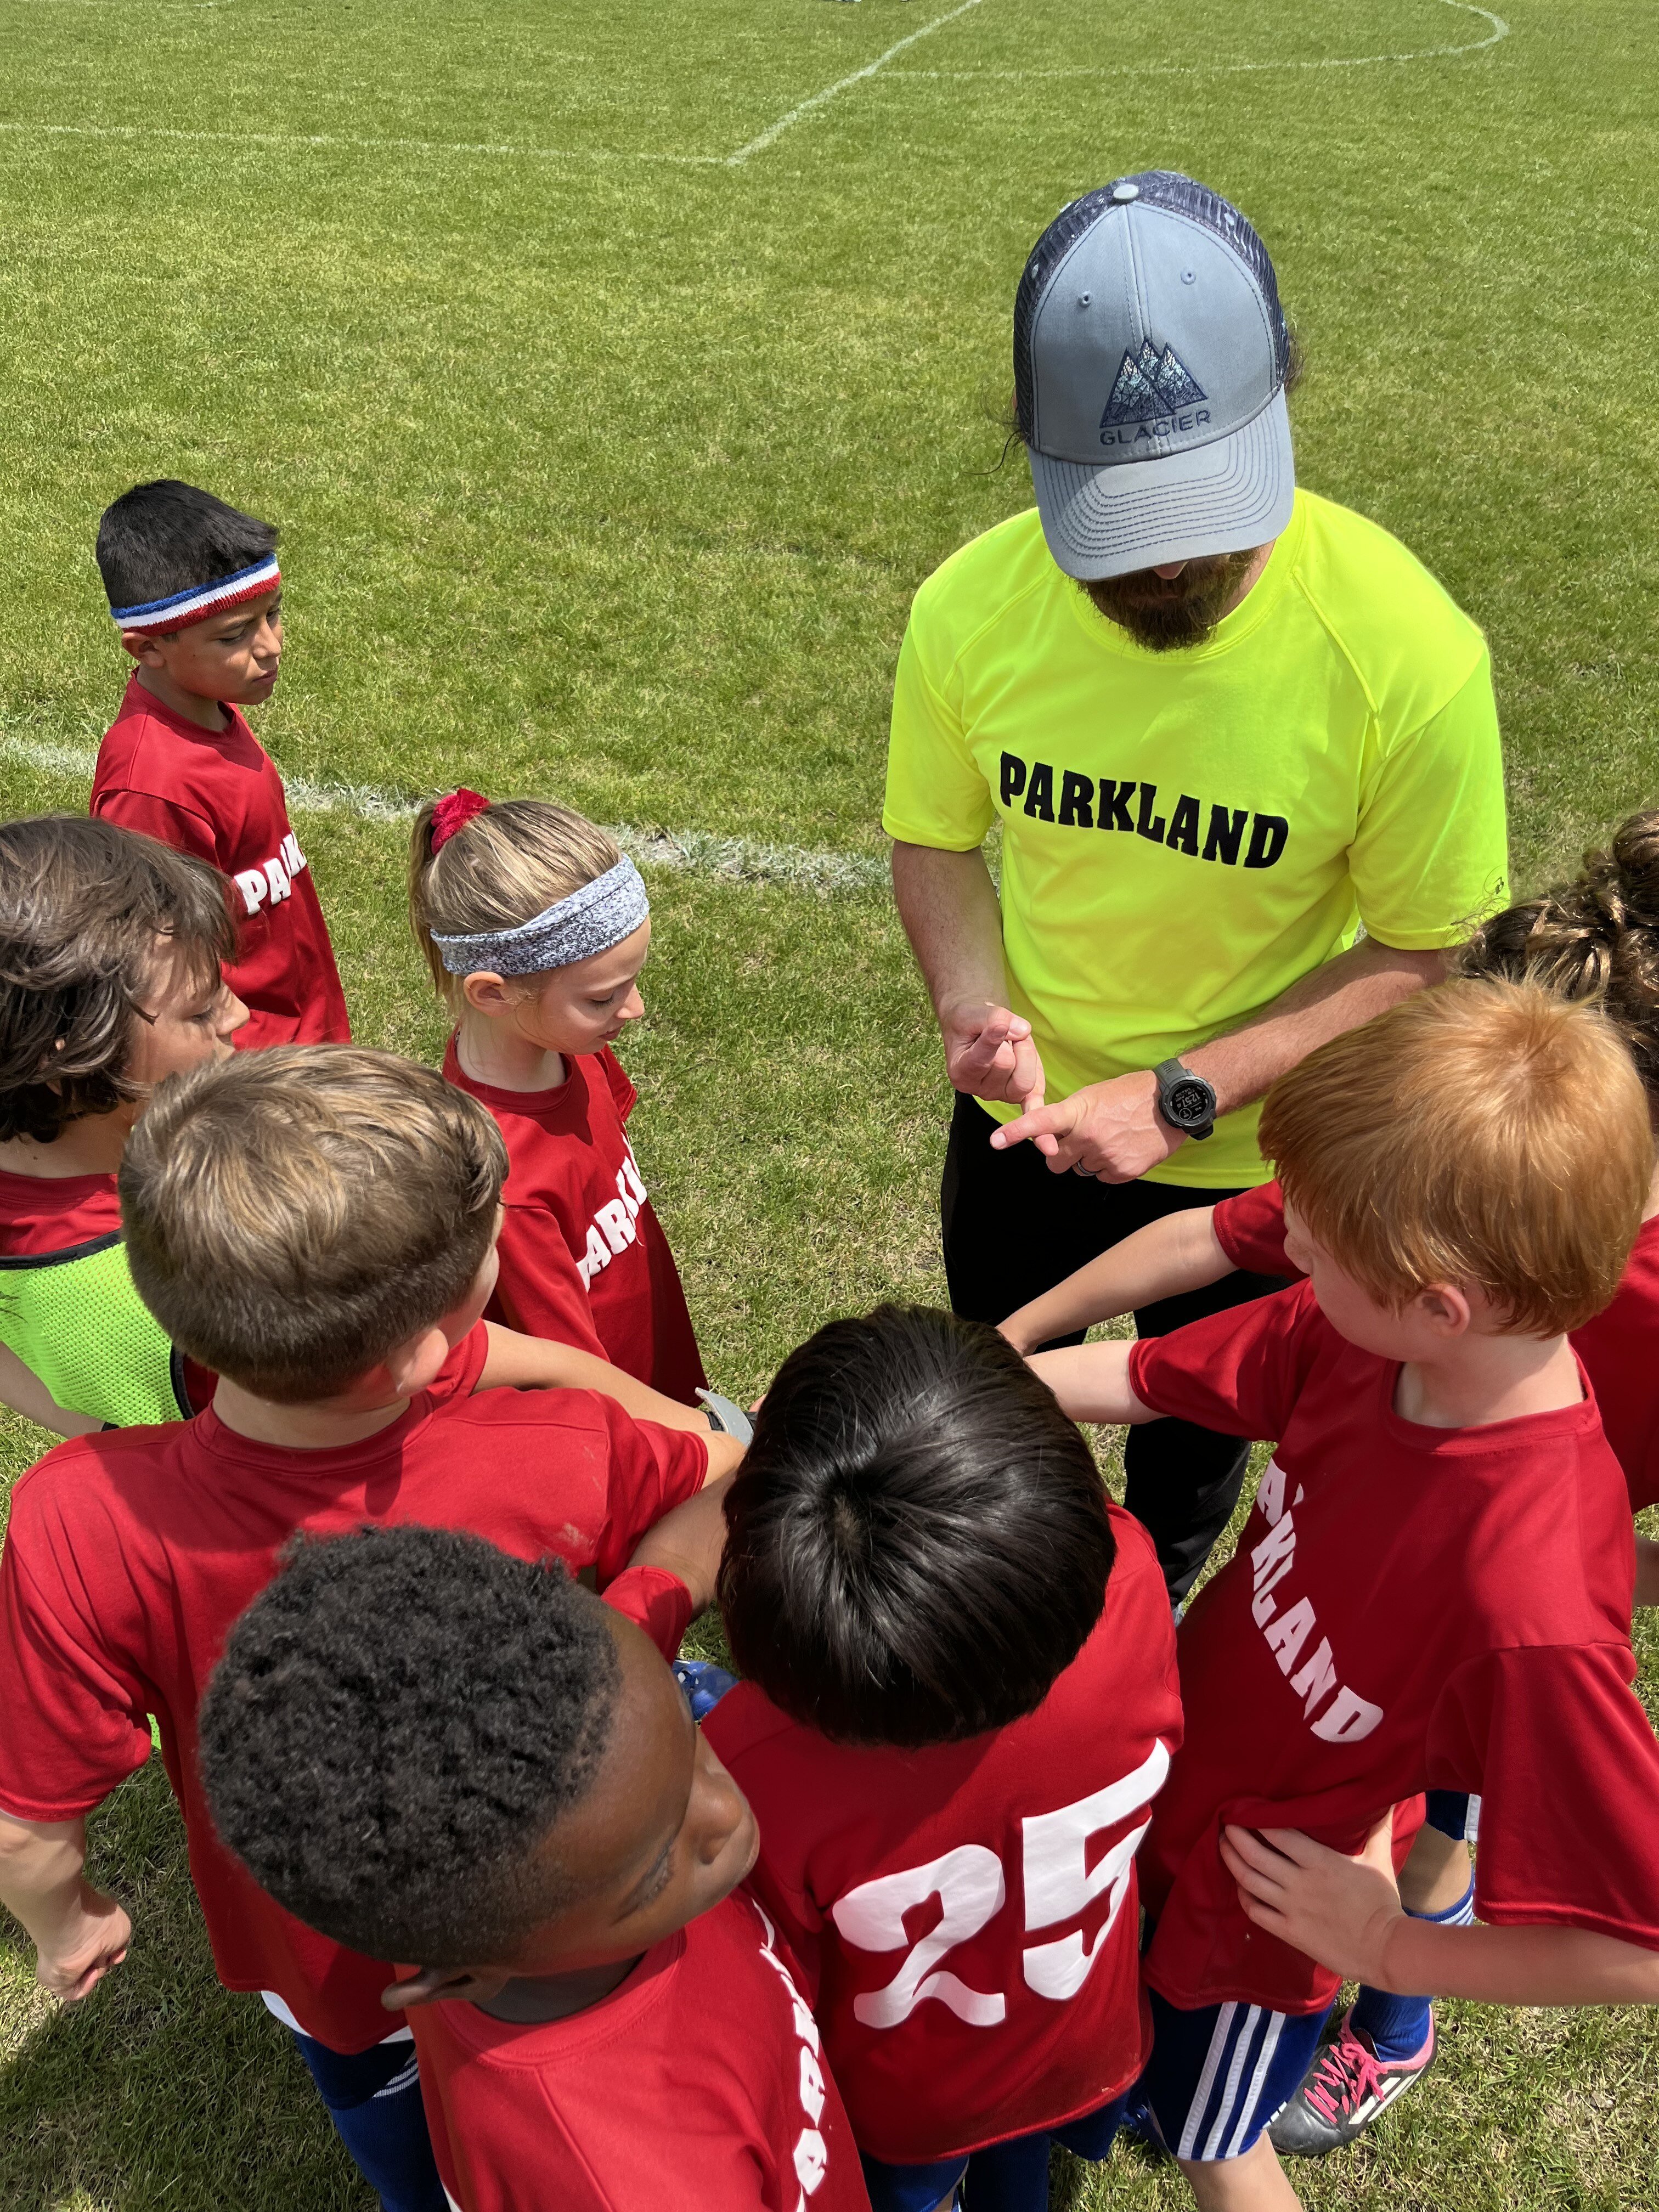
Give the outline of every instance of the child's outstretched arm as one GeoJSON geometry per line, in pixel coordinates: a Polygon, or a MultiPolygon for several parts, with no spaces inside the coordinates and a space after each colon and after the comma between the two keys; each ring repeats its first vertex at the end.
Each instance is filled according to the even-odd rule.
{"type": "Polygon", "coordinates": [[[85,1819],[54,1823],[32,1822],[0,1813],[0,1899],[36,1943],[40,1984],[68,2003],[85,1997],[108,1971],[123,1961],[131,1942],[132,1926],[124,1909],[84,1881],[85,1819]]]}
{"type": "Polygon", "coordinates": [[[1189,1209],[1165,1215],[1121,1240],[1049,1291],[1015,1311],[1000,1324],[1000,1332],[1022,1353],[1029,1352],[1036,1346],[1177,1294],[1204,1287],[1236,1269],[1214,1233],[1212,1206],[1189,1209]]]}
{"type": "Polygon", "coordinates": [[[711,1481],[698,1494],[670,1511],[649,1529],[629,1558],[629,1568],[655,1566],[677,1576],[690,1594],[694,1615],[706,1610],[714,1602],[726,1534],[723,1503],[731,1486],[730,1475],[711,1481]]]}
{"type": "Polygon", "coordinates": [[[1659,2002],[1659,1953],[1598,1933],[1566,1926],[1444,1926],[1404,1913],[1392,1872],[1389,1817],[1372,1831],[1362,1855],[1351,1859],[1294,1830],[1224,1828],[1221,1845],[1224,1860],[1237,1883],[1243,1909],[1253,1922],[1345,1977],[1384,1990],[1510,2005],[1574,2005],[1659,2002]]]}
{"type": "Polygon", "coordinates": [[[68,1437],[97,1432],[105,1425],[100,1419],[58,1407],[47,1388],[9,1347],[0,1344],[0,1403],[58,1436],[68,1437]]]}
{"type": "Polygon", "coordinates": [[[1634,1603],[1638,1607],[1659,1605],[1659,1542],[1638,1534],[1636,1537],[1637,1570],[1634,1603]]]}
{"type": "Polygon", "coordinates": [[[1074,1421],[1110,1425],[1137,1425],[1164,1418],[1136,1396],[1128,1382],[1128,1370],[1132,1343],[1111,1341],[1033,1354],[1026,1364],[1053,1391],[1064,1412],[1074,1421]]]}
{"type": "Polygon", "coordinates": [[[711,1474],[726,1473],[736,1465],[743,1449],[733,1438],[712,1431],[702,1407],[684,1406],[595,1355],[553,1340],[528,1336],[494,1322],[487,1322],[489,1350],[477,1388],[568,1388],[589,1389],[611,1398],[634,1418],[705,1437],[711,1446],[711,1474]]]}

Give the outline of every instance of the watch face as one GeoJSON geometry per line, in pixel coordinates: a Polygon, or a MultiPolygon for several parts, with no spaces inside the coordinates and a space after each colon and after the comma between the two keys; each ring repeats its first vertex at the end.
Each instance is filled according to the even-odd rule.
{"type": "Polygon", "coordinates": [[[1189,1078],[1176,1081],[1169,1091],[1164,1109],[1168,1119],[1176,1126],[1191,1126],[1208,1120],[1212,1109],[1212,1097],[1206,1085],[1189,1078]]]}

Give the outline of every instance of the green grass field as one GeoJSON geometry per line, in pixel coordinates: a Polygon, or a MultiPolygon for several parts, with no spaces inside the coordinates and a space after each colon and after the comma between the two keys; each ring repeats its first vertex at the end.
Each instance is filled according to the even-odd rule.
{"type": "MultiPolygon", "coordinates": [[[[880,791],[889,684],[910,593],[939,559],[1030,497],[1018,454],[1000,465],[1012,295],[1030,243],[1067,198],[1125,169],[1184,167],[1237,198],[1265,234],[1310,363],[1294,413],[1302,478],[1395,530],[1488,629],[1508,745],[1516,879],[1531,882],[1659,786],[1654,641],[1659,356],[1652,344],[1653,138],[1659,102],[1651,0],[1502,0],[1506,18],[1449,0],[678,0],[605,15],[558,0],[1,0],[0,791],[7,813],[77,805],[122,677],[90,554],[98,511],[138,477],[184,475],[282,523],[290,644],[282,692],[258,726],[289,779],[362,1038],[432,1056],[443,1034],[401,920],[402,801],[452,782],[553,795],[640,830],[658,921],[645,1028],[630,1043],[641,1146],[716,1379],[741,1395],[820,1320],[889,1295],[941,1300],[934,1196],[947,1100],[931,1027],[881,880],[880,791]]],[[[154,1764],[95,1822],[95,1866],[135,1906],[132,1958],[91,2004],[65,2014],[37,1995],[22,1948],[0,1953],[0,2203],[7,2212],[191,2212],[368,2205],[281,2033],[212,1980],[169,1798],[154,1764]]],[[[1654,2202],[1659,2033],[1647,2017],[1448,2009],[1441,2069],[1358,2152],[1296,2176],[1312,2207],[1632,2208],[1654,2202]]],[[[1176,2207],[1182,2185],[1121,2150],[1101,2174],[1065,2181],[1075,2206],[1176,2207]]],[[[0,1427],[8,1474],[43,1441],[15,1420],[0,1427]]]]}

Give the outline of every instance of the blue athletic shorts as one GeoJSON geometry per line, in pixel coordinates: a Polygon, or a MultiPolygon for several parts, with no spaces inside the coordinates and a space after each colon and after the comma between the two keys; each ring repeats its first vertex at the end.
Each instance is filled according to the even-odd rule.
{"type": "Polygon", "coordinates": [[[1425,1824],[1455,1840],[1468,1840],[1471,1798],[1467,1793],[1432,1790],[1426,1792],[1425,1824]]]}
{"type": "Polygon", "coordinates": [[[1103,2160],[1132,2100],[1121,2096],[1091,2113],[1050,2130],[1041,2130],[994,2145],[983,2150],[920,2165],[890,2165],[861,2154],[861,2162],[873,2212],[931,2212],[968,2175],[971,2206],[989,2212],[1042,2212],[1048,2205],[1048,2146],[1055,2141],[1080,2158],[1103,2160]]]}
{"type": "Polygon", "coordinates": [[[1139,2087],[1170,2150],[1180,2159],[1216,2162],[1243,2156],[1300,2085],[1315,2053],[1328,2010],[1302,2015],[1279,2014],[1260,2007],[1232,2002],[1190,2011],[1180,2010],[1152,1990],[1153,2051],[1139,2087]]]}

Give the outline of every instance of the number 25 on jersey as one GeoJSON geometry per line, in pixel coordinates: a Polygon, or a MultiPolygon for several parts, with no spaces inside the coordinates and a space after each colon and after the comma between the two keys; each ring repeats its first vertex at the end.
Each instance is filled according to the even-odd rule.
{"type": "MultiPolygon", "coordinates": [[[[976,1843],[960,1844],[931,1862],[884,1875],[849,1890],[831,1909],[835,1924],[847,1943],[872,1953],[908,1951],[897,1973],[884,1987],[856,1996],[854,2014],[866,2027],[896,2027],[926,1999],[937,1999],[969,2025],[994,2027],[1006,2017],[1006,1993],[974,1988],[942,1964],[949,1953],[980,1933],[1004,1907],[1008,1892],[1003,1863],[994,1850],[976,1843]],[[936,1927],[912,1945],[905,1931],[905,1916],[936,1896],[943,1910],[936,1927]]],[[[1128,1887],[1133,1855],[1150,1822],[1143,1819],[1103,1852],[1091,1869],[1088,1863],[1090,1842],[1149,1805],[1169,1773],[1170,1753],[1160,1741],[1137,1770],[1091,1796],[1021,1821],[1024,1929],[1029,1935],[1080,1918],[1094,1900],[1106,1893],[1108,1910],[1091,1944],[1085,1944],[1082,1929],[1023,1947],[1022,1968],[1025,1984],[1040,1996],[1063,2002],[1077,1996],[1119,1916],[1128,1887]]]]}

